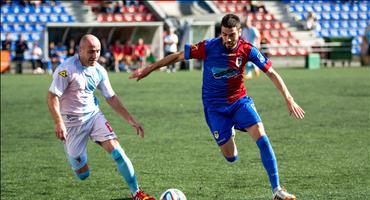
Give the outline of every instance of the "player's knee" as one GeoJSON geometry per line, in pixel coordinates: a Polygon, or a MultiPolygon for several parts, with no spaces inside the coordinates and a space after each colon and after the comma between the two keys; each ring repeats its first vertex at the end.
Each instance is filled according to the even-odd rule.
{"type": "Polygon", "coordinates": [[[79,172],[76,172],[76,176],[81,180],[84,180],[89,177],[90,173],[90,171],[88,168],[87,171],[78,173],[79,172]]]}
{"type": "Polygon", "coordinates": [[[228,162],[232,163],[238,160],[238,155],[234,155],[236,156],[229,157],[225,156],[225,158],[228,162]]]}

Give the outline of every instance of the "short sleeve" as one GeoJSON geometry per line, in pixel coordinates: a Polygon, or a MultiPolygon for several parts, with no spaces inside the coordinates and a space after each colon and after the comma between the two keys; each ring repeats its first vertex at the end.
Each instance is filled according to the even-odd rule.
{"type": "Polygon", "coordinates": [[[67,87],[69,82],[70,74],[65,67],[61,67],[61,66],[57,68],[53,75],[53,80],[49,89],[49,91],[60,97],[61,97],[67,87]]]}
{"type": "Polygon", "coordinates": [[[184,56],[186,60],[193,59],[200,59],[204,60],[206,56],[205,41],[203,41],[193,45],[189,44],[185,44],[184,49],[184,56]]]}
{"type": "Polygon", "coordinates": [[[271,67],[272,63],[268,58],[259,51],[256,47],[252,47],[250,51],[249,58],[249,60],[260,68],[263,72],[267,72],[270,67],[271,67]]]}
{"type": "Polygon", "coordinates": [[[102,79],[98,86],[98,88],[101,92],[102,95],[107,99],[108,99],[114,96],[115,94],[115,93],[110,83],[108,75],[105,69],[103,68],[102,67],[100,71],[102,78],[102,79]]]}

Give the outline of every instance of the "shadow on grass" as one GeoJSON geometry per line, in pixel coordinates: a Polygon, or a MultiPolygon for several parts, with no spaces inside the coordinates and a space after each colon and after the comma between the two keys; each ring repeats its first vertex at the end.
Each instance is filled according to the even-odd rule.
{"type": "Polygon", "coordinates": [[[132,198],[112,198],[114,199],[110,199],[113,200],[132,200],[132,198]]]}

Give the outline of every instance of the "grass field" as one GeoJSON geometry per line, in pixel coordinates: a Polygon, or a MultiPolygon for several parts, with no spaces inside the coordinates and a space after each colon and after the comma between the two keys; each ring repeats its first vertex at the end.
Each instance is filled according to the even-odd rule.
{"type": "MultiPolygon", "coordinates": [[[[183,191],[189,200],[259,200],[272,199],[267,177],[260,161],[258,149],[250,137],[244,133],[238,132],[236,138],[240,158],[234,165],[226,162],[209,132],[204,119],[201,98],[201,73],[197,71],[171,74],[156,72],[138,83],[127,78],[128,74],[110,74],[112,85],[130,111],[144,126],[146,135],[144,139],[140,139],[132,128],[115,113],[100,96],[101,108],[110,122],[126,152],[133,163],[138,177],[139,183],[145,191],[157,197],[166,189],[174,187],[183,191]]],[[[253,97],[277,156],[282,185],[297,196],[299,200],[359,200],[370,199],[370,68],[337,68],[310,71],[298,69],[284,69],[278,70],[285,80],[295,99],[307,112],[304,120],[299,121],[289,117],[284,101],[267,77],[263,76],[246,83],[249,95],[253,97]]],[[[88,146],[88,152],[91,174],[87,180],[82,182],[75,178],[65,157],[62,143],[56,139],[53,129],[53,124],[46,105],[46,95],[51,80],[51,76],[23,75],[1,75],[1,199],[58,199],[62,200],[89,199],[130,200],[128,186],[122,181],[110,156],[91,141],[88,146]]]]}

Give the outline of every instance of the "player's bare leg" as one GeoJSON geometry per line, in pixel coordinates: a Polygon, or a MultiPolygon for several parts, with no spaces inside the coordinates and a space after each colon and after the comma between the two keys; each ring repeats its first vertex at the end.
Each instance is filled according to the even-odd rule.
{"type": "Polygon", "coordinates": [[[232,136],[226,143],[220,146],[221,151],[226,159],[227,161],[232,162],[236,161],[238,158],[238,154],[236,144],[235,146],[234,136],[232,136]]]}

